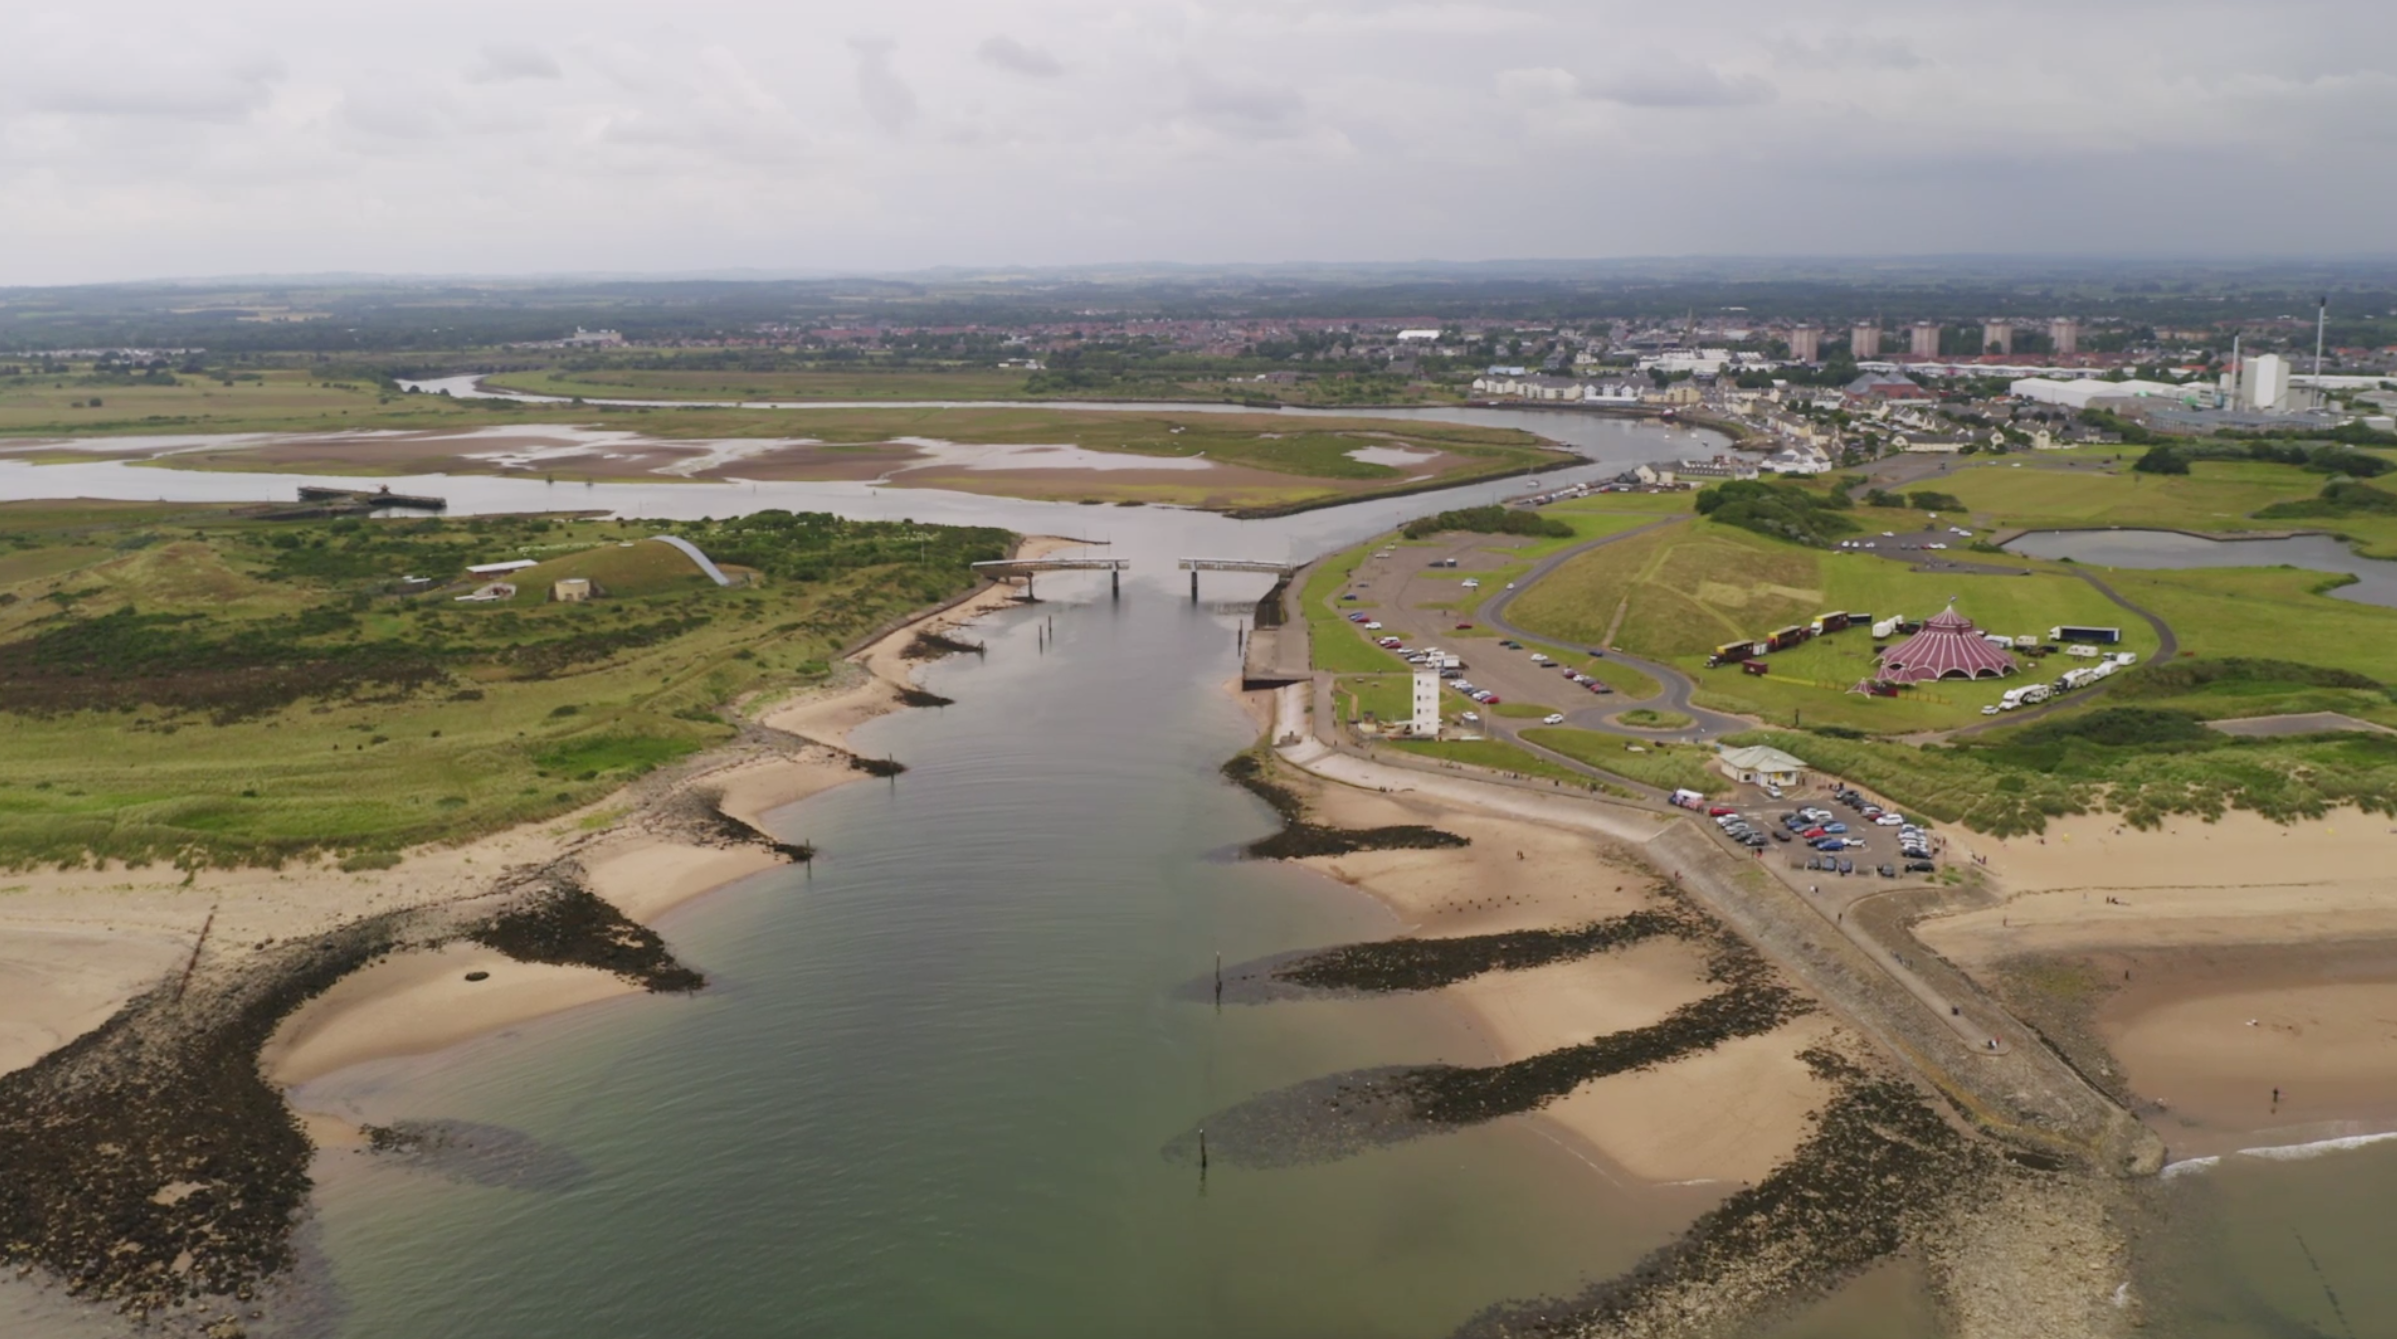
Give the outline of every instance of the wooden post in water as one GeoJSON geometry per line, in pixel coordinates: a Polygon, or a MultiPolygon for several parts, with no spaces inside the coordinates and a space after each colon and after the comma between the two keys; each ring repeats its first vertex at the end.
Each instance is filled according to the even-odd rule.
{"type": "Polygon", "coordinates": [[[1214,998],[1216,1006],[1219,1012],[1223,995],[1223,983],[1221,955],[1220,950],[1215,954],[1214,985],[1214,998]]]}
{"type": "Polygon", "coordinates": [[[1206,1180],[1208,1169],[1208,1153],[1204,1127],[1200,1127],[1198,1132],[1199,1138],[1199,1167],[1202,1190],[1206,1180]]]}

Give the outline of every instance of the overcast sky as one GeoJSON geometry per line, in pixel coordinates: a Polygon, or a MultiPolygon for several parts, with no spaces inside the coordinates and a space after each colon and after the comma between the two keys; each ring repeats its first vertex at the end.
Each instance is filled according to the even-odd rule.
{"type": "Polygon", "coordinates": [[[2378,0],[2310,4],[2072,3],[1413,3],[1361,0],[729,2],[725,0],[440,0],[367,8],[288,0],[117,0],[14,10],[0,46],[0,284],[262,272],[801,271],[1133,261],[1411,260],[1726,253],[2388,253],[2397,249],[2397,6],[2378,0]]]}

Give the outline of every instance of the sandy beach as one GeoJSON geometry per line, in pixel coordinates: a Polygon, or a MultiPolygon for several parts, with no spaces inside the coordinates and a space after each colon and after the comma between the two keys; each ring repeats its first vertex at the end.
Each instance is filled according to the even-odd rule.
{"type": "Polygon", "coordinates": [[[2041,836],[1996,840],[1964,833],[1959,842],[1986,857],[2003,904],[1917,926],[1922,942],[1975,973],[2039,963],[2048,979],[2077,983],[2087,1030],[2175,1158],[2397,1129],[2397,880],[2397,832],[2388,818],[2349,810],[2287,826],[2237,811],[2213,823],[2182,817],[2143,833],[2102,814],[2053,821],[2041,836]]]}
{"type": "MultiPolygon", "coordinates": [[[[1319,781],[1306,784],[1319,820],[1346,828],[1420,822],[1470,838],[1467,848],[1367,852],[1298,861],[1382,900],[1411,936],[1450,936],[1576,925],[1646,907],[1653,877],[1610,839],[1412,793],[1392,795],[1319,781]]],[[[1647,1183],[1753,1183],[1785,1159],[1808,1132],[1810,1115],[1830,1094],[1797,1057],[1834,1031],[1829,1020],[1816,1015],[1655,1068],[1603,1077],[1540,1109],[1539,1116],[1608,1172],[1647,1183]]],[[[1440,991],[1490,1045],[1492,1062],[1512,1062],[1613,1032],[1646,1026],[1713,992],[1700,948],[1662,938],[1580,960],[1527,970],[1484,974],[1440,991]]]]}
{"type": "MultiPolygon", "coordinates": [[[[172,869],[47,870],[11,875],[0,886],[0,1073],[23,1067],[113,1015],[137,994],[179,973],[197,952],[211,965],[270,944],[321,934],[362,914],[484,898],[502,872],[570,858],[581,866],[589,888],[643,925],[696,898],[787,862],[763,846],[706,844],[644,814],[638,796],[661,788],[646,780],[567,815],[451,847],[410,851],[394,869],[348,873],[327,862],[281,869],[207,870],[189,878],[172,869]]],[[[595,969],[517,962],[490,948],[455,943],[436,950],[404,952],[350,975],[286,1019],[260,1057],[273,1082],[292,1087],[362,1061],[427,1053],[543,1016],[640,993],[641,987],[595,969]]],[[[685,763],[665,789],[716,792],[723,813],[756,827],[775,810],[862,778],[844,751],[850,730],[898,706],[916,663],[904,654],[919,632],[957,627],[1007,603],[1013,593],[1002,584],[900,626],[848,658],[830,685],[752,712],[804,742],[769,752],[732,748],[685,763]]],[[[351,1134],[341,1122],[311,1119],[311,1134],[337,1141],[351,1134]]],[[[1046,537],[1027,540],[1020,552],[1036,556],[1073,543],[1046,537]]]]}

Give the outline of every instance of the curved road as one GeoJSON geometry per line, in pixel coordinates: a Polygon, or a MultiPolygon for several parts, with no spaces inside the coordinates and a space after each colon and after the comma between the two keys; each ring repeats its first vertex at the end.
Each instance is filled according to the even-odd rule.
{"type": "MultiPolygon", "coordinates": [[[[1604,648],[1607,657],[1645,673],[1657,681],[1663,691],[1653,698],[1616,704],[1609,708],[1609,714],[1639,707],[1674,711],[1692,717],[1696,725],[1679,731],[1648,731],[1626,726],[1608,726],[1663,740],[1700,740],[1755,727],[1755,722],[1692,705],[1690,699],[1696,685],[1685,673],[1673,667],[1617,651],[1610,644],[1604,648]]],[[[1566,562],[1602,546],[1689,521],[1689,516],[1674,516],[1572,546],[1541,560],[1509,589],[1481,605],[1477,613],[1480,620],[1509,637],[1554,643],[1564,639],[1523,629],[1504,618],[1504,609],[1518,596],[1566,562]]]]}

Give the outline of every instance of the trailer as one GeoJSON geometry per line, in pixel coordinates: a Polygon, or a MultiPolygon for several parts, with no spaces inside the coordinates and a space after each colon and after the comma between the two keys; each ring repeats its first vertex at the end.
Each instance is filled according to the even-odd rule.
{"type": "Polygon", "coordinates": [[[1706,664],[1708,668],[1717,667],[1724,664],[1744,661],[1754,654],[1756,644],[1745,641],[1720,644],[1708,658],[1706,664]]]}
{"type": "Polygon", "coordinates": [[[1893,635],[1897,628],[1898,620],[1894,617],[1873,623],[1871,627],[1871,635],[1876,640],[1884,640],[1893,635]]]}
{"type": "Polygon", "coordinates": [[[1741,668],[1747,674],[1758,676],[1763,676],[1769,673],[1770,666],[1765,662],[1757,660],[1750,660],[1742,663],[1741,668]]]}
{"type": "Polygon", "coordinates": [[[2048,640],[2060,642],[2071,642],[2106,645],[2118,644],[2122,638],[2121,629],[2117,627],[2062,625],[2049,629],[2048,640]]]}
{"type": "Polygon", "coordinates": [[[1851,624],[1851,616],[1844,612],[1829,612],[1820,615],[1811,623],[1810,629],[1816,636],[1844,630],[1851,624]]]}
{"type": "Polygon", "coordinates": [[[1790,649],[1809,639],[1812,634],[1808,628],[1802,625],[1791,625],[1770,634],[1766,643],[1771,651],[1780,651],[1790,649]]]}

